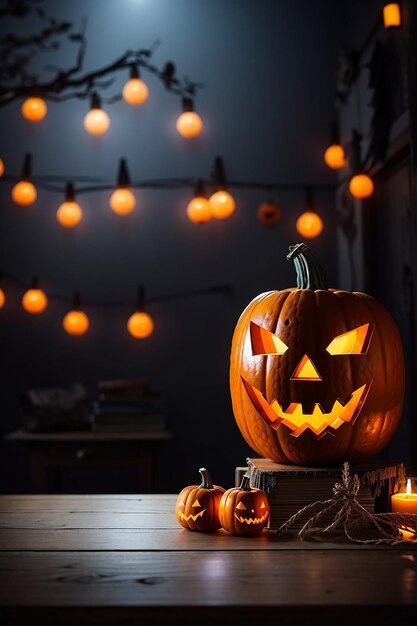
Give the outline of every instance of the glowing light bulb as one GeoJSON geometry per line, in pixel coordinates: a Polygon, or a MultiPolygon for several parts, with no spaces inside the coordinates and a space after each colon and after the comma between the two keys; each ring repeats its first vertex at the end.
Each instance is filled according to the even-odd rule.
{"type": "Polygon", "coordinates": [[[47,114],[47,106],[45,102],[42,98],[36,97],[30,97],[23,102],[21,109],[22,116],[27,120],[36,123],[42,120],[47,114]]]}
{"type": "Polygon", "coordinates": [[[182,101],[183,111],[176,121],[176,127],[179,134],[186,138],[194,138],[201,134],[203,127],[203,123],[199,115],[193,111],[193,100],[188,97],[184,97],[182,101]]]}
{"type": "Polygon", "coordinates": [[[213,216],[218,219],[224,219],[229,217],[234,212],[235,208],[235,203],[234,199],[230,193],[225,190],[219,190],[210,196],[209,201],[213,216]]]}
{"type": "Polygon", "coordinates": [[[323,222],[321,218],[317,213],[310,211],[306,211],[298,217],[296,224],[296,229],[300,235],[306,238],[315,238],[322,232],[323,228],[323,222]]]}
{"type": "Polygon", "coordinates": [[[91,109],[86,115],[84,119],[84,127],[86,131],[95,136],[99,136],[105,134],[108,130],[110,126],[110,119],[107,113],[101,109],[91,109]]]}
{"type": "Polygon", "coordinates": [[[182,113],[178,118],[176,123],[176,127],[179,134],[186,138],[192,138],[196,137],[200,135],[203,129],[203,123],[200,117],[197,113],[191,111],[182,113]]]}
{"type": "Polygon", "coordinates": [[[338,144],[331,144],[326,150],[324,154],[324,158],[326,163],[329,168],[337,170],[346,167],[346,161],[345,152],[342,146],[338,144]]]}
{"type": "Polygon", "coordinates": [[[97,136],[105,134],[108,130],[110,126],[110,119],[108,115],[101,107],[101,100],[97,93],[93,93],[91,100],[91,108],[84,118],[84,127],[86,131],[92,135],[97,136]]]}
{"type": "Polygon", "coordinates": [[[209,221],[212,217],[212,211],[209,202],[206,198],[202,197],[195,197],[188,203],[186,211],[188,217],[192,222],[197,223],[204,223],[209,221]]]}
{"type": "Polygon", "coordinates": [[[128,320],[127,325],[128,332],[135,338],[143,339],[149,336],[153,333],[154,327],[154,323],[152,319],[148,313],[138,311],[132,314],[128,320]]]}
{"type": "Polygon", "coordinates": [[[79,204],[75,200],[75,192],[73,183],[67,183],[65,190],[65,200],[59,207],[56,213],[56,218],[61,225],[66,228],[73,228],[83,219],[83,212],[79,204]]]}
{"type": "Polygon", "coordinates": [[[125,188],[118,188],[111,194],[109,202],[111,208],[113,212],[119,215],[126,215],[132,212],[136,205],[136,199],[133,193],[129,189],[125,188]]]}
{"type": "Polygon", "coordinates": [[[387,29],[392,28],[396,28],[401,27],[401,11],[399,3],[393,2],[385,5],[383,9],[383,17],[384,27],[387,29]]]}
{"type": "Polygon", "coordinates": [[[133,106],[138,106],[142,104],[147,100],[149,95],[149,91],[147,85],[139,78],[132,78],[127,81],[123,88],[122,95],[124,100],[129,104],[133,106]]]}
{"type": "Polygon", "coordinates": [[[66,228],[72,228],[79,224],[83,217],[83,213],[81,207],[77,202],[73,201],[66,201],[59,206],[56,214],[56,218],[61,225],[66,228]]]}
{"type": "Polygon", "coordinates": [[[349,183],[349,190],[353,197],[360,199],[368,198],[373,194],[374,190],[374,184],[371,178],[366,174],[359,174],[352,177],[349,183]]]}
{"type": "Polygon", "coordinates": [[[0,177],[2,177],[4,173],[4,163],[2,159],[0,157],[0,177]]]}
{"type": "Polygon", "coordinates": [[[5,294],[3,290],[3,289],[0,288],[0,309],[4,307],[6,300],[5,294]]]}
{"type": "Polygon", "coordinates": [[[32,204],[36,201],[37,197],[37,191],[34,185],[30,181],[22,180],[13,187],[11,192],[13,201],[17,204],[23,206],[28,206],[32,204]]]}
{"type": "Polygon", "coordinates": [[[84,312],[80,310],[70,310],[65,316],[62,323],[65,331],[70,335],[76,336],[80,336],[84,334],[88,331],[90,324],[88,316],[84,312]]]}
{"type": "Polygon", "coordinates": [[[41,313],[45,309],[48,304],[48,300],[46,295],[41,289],[37,288],[31,288],[24,293],[22,300],[22,305],[25,310],[29,313],[33,314],[37,314],[41,313]]]}

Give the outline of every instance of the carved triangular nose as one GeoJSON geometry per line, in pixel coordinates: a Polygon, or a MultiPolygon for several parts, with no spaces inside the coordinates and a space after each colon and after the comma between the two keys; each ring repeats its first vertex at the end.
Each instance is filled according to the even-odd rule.
{"type": "Polygon", "coordinates": [[[309,356],[306,353],[301,359],[296,368],[291,378],[293,380],[317,381],[321,381],[322,379],[318,371],[309,356]]]}

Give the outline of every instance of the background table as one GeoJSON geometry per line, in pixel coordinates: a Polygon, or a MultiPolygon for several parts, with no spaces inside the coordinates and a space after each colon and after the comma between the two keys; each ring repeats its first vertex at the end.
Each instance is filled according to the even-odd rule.
{"type": "Polygon", "coordinates": [[[259,626],[313,624],[340,626],[356,624],[415,624],[417,616],[417,546],[382,547],[312,541],[300,542],[292,537],[281,538],[267,530],[258,538],[242,538],[230,536],[223,531],[208,533],[191,532],[178,526],[173,512],[175,495],[119,496],[56,496],[1,496],[0,501],[0,616],[7,619],[6,623],[49,624],[191,624],[198,626],[229,624],[259,626]]]}
{"type": "Polygon", "coordinates": [[[61,469],[67,467],[132,467],[137,470],[138,480],[138,492],[145,493],[153,493],[158,491],[158,485],[159,449],[161,444],[172,437],[171,431],[139,432],[110,432],[88,431],[57,433],[32,433],[21,430],[17,430],[6,435],[5,440],[22,445],[28,449],[31,455],[32,473],[32,489],[34,493],[48,493],[48,473],[53,472],[53,491],[59,493],[61,485],[61,469]]]}

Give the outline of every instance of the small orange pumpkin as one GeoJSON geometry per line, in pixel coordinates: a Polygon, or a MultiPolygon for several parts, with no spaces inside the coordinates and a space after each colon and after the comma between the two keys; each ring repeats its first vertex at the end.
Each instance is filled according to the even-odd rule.
{"type": "Polygon", "coordinates": [[[250,481],[249,477],[245,475],[242,479],[240,487],[231,488],[223,494],[220,503],[219,512],[219,516],[222,527],[227,531],[236,535],[249,536],[258,535],[268,523],[269,515],[269,506],[266,495],[262,490],[250,487],[250,481]]]}
{"type": "Polygon", "coordinates": [[[222,487],[214,485],[208,470],[200,467],[199,471],[202,477],[202,482],[199,486],[195,485],[185,487],[180,493],[177,498],[176,505],[176,516],[180,525],[191,530],[206,531],[215,530],[221,527],[219,519],[219,506],[221,498],[225,491],[222,487]]]}

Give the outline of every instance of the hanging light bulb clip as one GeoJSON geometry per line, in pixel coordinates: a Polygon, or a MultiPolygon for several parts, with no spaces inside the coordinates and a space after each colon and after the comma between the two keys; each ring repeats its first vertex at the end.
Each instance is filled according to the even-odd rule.
{"type": "Polygon", "coordinates": [[[65,190],[65,202],[75,202],[75,191],[74,184],[70,182],[69,181],[66,185],[65,190]]]}
{"type": "Polygon", "coordinates": [[[145,288],[143,285],[139,285],[137,293],[137,312],[144,312],[145,306],[145,288]]]}
{"type": "Polygon", "coordinates": [[[308,185],[305,189],[305,210],[309,212],[314,212],[315,201],[314,198],[314,188],[308,185]]]}
{"type": "Polygon", "coordinates": [[[131,185],[131,181],[127,165],[127,161],[126,158],[121,158],[119,163],[119,167],[117,181],[117,188],[126,188],[131,185]]]}
{"type": "Polygon", "coordinates": [[[190,112],[194,112],[194,107],[192,98],[191,98],[187,96],[182,98],[182,108],[184,113],[190,112]]]}
{"type": "Polygon", "coordinates": [[[130,79],[139,79],[141,78],[139,68],[137,64],[132,64],[130,67],[130,71],[129,73],[130,79]]]}
{"type": "Polygon", "coordinates": [[[194,195],[195,198],[207,198],[207,196],[205,190],[205,186],[203,180],[199,179],[198,179],[195,186],[194,195]]]}
{"type": "Polygon", "coordinates": [[[24,159],[22,170],[21,180],[24,181],[28,182],[31,180],[32,172],[32,154],[30,153],[26,153],[24,159]]]}
{"type": "Polygon", "coordinates": [[[101,99],[98,93],[97,92],[93,92],[91,98],[91,109],[100,109],[102,108],[102,104],[101,99]]]}
{"type": "Polygon", "coordinates": [[[226,181],[224,163],[222,156],[217,156],[215,159],[214,169],[212,174],[215,184],[216,188],[218,191],[226,189],[226,181]]]}
{"type": "Polygon", "coordinates": [[[78,292],[74,292],[73,299],[73,310],[75,311],[79,311],[81,308],[81,300],[80,293],[78,292]]]}

